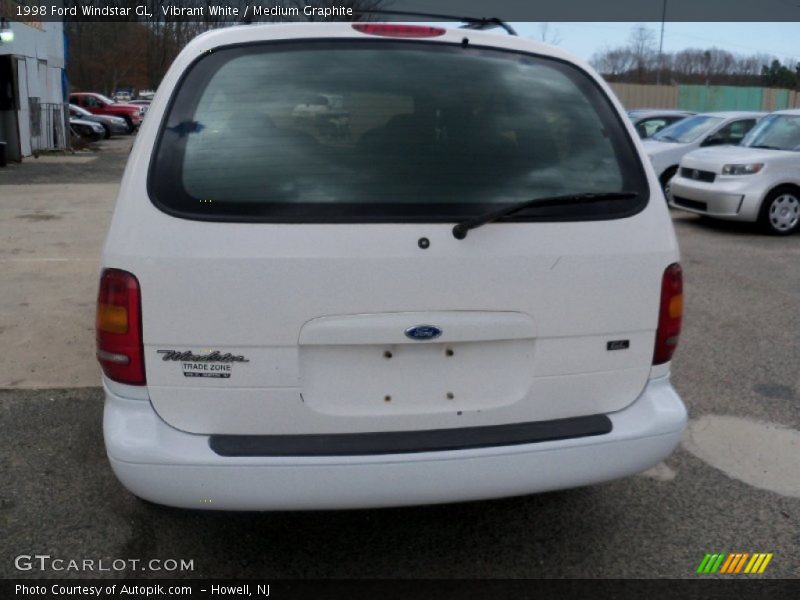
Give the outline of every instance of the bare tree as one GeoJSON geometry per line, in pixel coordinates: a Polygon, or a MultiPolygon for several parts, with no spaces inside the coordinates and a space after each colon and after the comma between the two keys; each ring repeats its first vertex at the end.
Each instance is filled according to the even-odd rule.
{"type": "Polygon", "coordinates": [[[653,66],[657,59],[656,44],[656,37],[654,32],[643,25],[639,24],[634,28],[629,37],[629,41],[628,48],[630,49],[637,73],[639,82],[643,82],[646,71],[653,66]]]}
{"type": "Polygon", "coordinates": [[[608,49],[596,54],[592,57],[590,62],[599,72],[613,77],[626,75],[634,69],[636,64],[633,53],[629,48],[623,47],[608,49]]]}
{"type": "Polygon", "coordinates": [[[539,36],[542,42],[554,45],[559,45],[562,41],[559,31],[555,28],[551,28],[550,23],[546,22],[539,23],[539,36]]]}

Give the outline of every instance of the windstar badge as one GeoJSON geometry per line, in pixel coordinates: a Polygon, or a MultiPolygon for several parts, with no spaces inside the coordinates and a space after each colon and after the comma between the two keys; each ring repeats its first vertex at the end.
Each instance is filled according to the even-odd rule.
{"type": "Polygon", "coordinates": [[[221,362],[225,363],[238,362],[250,362],[243,355],[234,355],[230,353],[221,354],[219,351],[213,351],[208,354],[201,354],[203,355],[194,354],[190,351],[162,350],[157,350],[158,353],[163,355],[163,361],[170,361],[195,362],[221,362]]]}

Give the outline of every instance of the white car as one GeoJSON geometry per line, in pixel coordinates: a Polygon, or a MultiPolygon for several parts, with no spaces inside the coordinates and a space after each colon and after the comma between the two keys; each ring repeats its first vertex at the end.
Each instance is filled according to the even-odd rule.
{"type": "Polygon", "coordinates": [[[684,155],[700,147],[738,144],[748,132],[765,113],[748,111],[705,112],[686,118],[662,129],[644,142],[644,148],[652,163],[666,194],[668,197],[670,181],[676,172],[679,164],[684,155]]]}
{"type": "Polygon", "coordinates": [[[229,27],[204,34],[189,43],[165,75],[129,157],[102,257],[97,322],[97,348],[105,392],[104,436],[111,467],[129,491],[152,502],[189,508],[241,510],[346,508],[423,504],[492,498],[587,485],[636,474],[664,460],[680,441],[688,415],[668,376],[681,325],[682,283],[677,243],[661,188],[622,106],[592,67],[561,50],[530,40],[479,31],[381,23],[318,23],[229,27]],[[352,135],[340,141],[297,126],[291,114],[299,102],[334,89],[351,113],[352,135]]]}
{"type": "Polygon", "coordinates": [[[670,125],[697,113],[689,111],[668,109],[632,109],[627,111],[628,116],[633,123],[637,132],[642,139],[648,139],[663,129],[670,125]]]}
{"type": "Polygon", "coordinates": [[[672,183],[670,204],[675,208],[719,219],[754,222],[759,222],[770,233],[784,235],[797,231],[800,226],[800,110],[786,110],[772,113],[760,121],[739,146],[702,149],[685,156],[672,183]]]}

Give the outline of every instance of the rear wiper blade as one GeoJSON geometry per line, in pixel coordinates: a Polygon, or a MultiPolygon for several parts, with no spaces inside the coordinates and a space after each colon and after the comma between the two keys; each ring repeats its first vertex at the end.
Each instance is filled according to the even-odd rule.
{"type": "Polygon", "coordinates": [[[507,206],[460,222],[454,226],[452,232],[454,237],[460,240],[465,238],[469,230],[474,229],[490,222],[503,218],[532,207],[549,207],[573,204],[583,204],[611,200],[623,200],[636,198],[638,194],[634,192],[624,192],[587,193],[538,198],[507,206]]]}

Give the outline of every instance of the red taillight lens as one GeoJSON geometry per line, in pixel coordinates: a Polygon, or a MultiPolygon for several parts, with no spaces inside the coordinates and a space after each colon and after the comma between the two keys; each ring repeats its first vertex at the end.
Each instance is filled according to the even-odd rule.
{"type": "Polygon", "coordinates": [[[373,24],[353,24],[352,27],[356,30],[364,34],[387,37],[400,37],[415,38],[436,37],[445,34],[446,30],[442,28],[426,26],[385,24],[373,24]]]}
{"type": "Polygon", "coordinates": [[[677,345],[682,323],[683,309],[683,289],[682,270],[679,264],[675,263],[665,269],[662,280],[658,327],[656,337],[653,361],[654,365],[661,364],[670,361],[677,345]]]}
{"type": "Polygon", "coordinates": [[[144,385],[146,381],[145,376],[141,321],[141,300],[139,283],[133,274],[117,269],[106,269],[101,274],[98,297],[96,325],[97,357],[106,376],[117,382],[133,385],[144,385]]]}

